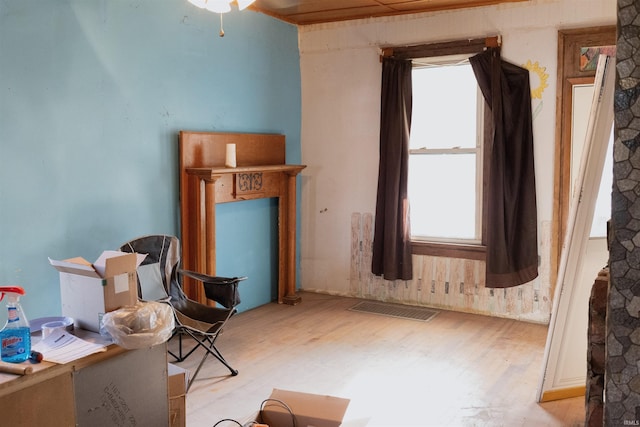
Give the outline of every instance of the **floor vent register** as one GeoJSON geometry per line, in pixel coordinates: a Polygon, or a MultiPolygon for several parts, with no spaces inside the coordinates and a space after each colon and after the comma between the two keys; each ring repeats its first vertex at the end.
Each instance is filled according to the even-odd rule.
{"type": "Polygon", "coordinates": [[[422,307],[409,306],[398,304],[393,304],[381,302],[367,301],[363,301],[358,303],[349,309],[351,311],[361,312],[381,315],[405,319],[421,321],[429,321],[438,314],[438,311],[422,307]]]}

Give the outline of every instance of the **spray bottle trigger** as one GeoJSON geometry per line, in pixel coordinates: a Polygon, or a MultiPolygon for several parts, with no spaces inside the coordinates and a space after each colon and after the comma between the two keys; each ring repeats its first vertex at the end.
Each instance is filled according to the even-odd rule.
{"type": "Polygon", "coordinates": [[[26,294],[24,290],[21,286],[0,286],[0,300],[1,302],[4,298],[6,293],[14,293],[20,295],[24,295],[26,294]]]}

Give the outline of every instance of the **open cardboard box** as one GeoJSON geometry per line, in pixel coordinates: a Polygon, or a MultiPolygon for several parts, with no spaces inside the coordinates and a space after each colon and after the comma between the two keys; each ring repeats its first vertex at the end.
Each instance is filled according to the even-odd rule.
{"type": "Polygon", "coordinates": [[[73,318],[75,327],[95,332],[100,332],[100,325],[103,314],[123,307],[135,305],[137,301],[137,279],[136,270],[147,255],[114,251],[104,251],[96,261],[92,264],[80,257],[59,261],[49,258],[50,264],[60,272],[60,283],[62,310],[62,315],[73,318]]]}
{"type": "Polygon", "coordinates": [[[273,389],[271,396],[265,401],[257,417],[256,421],[272,427],[294,427],[293,418],[295,416],[295,427],[337,427],[341,425],[350,400],[326,395],[320,395],[277,389],[273,389]]]}

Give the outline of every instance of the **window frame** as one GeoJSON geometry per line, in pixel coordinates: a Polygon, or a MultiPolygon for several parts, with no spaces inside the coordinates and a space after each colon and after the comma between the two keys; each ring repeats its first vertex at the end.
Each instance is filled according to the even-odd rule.
{"type": "MultiPolygon", "coordinates": [[[[482,97],[483,106],[482,135],[478,137],[482,138],[482,157],[481,161],[482,169],[482,180],[481,187],[482,191],[481,214],[481,239],[479,244],[443,242],[433,240],[411,239],[412,254],[465,259],[485,261],[486,257],[486,247],[485,243],[486,229],[487,196],[486,191],[489,174],[490,143],[493,131],[490,109],[482,97]]],[[[431,58],[456,55],[481,53],[487,47],[495,47],[500,46],[500,36],[477,39],[472,39],[399,47],[390,47],[382,48],[382,56],[403,59],[431,58]]]]}
{"type": "MultiPolygon", "coordinates": [[[[484,158],[482,150],[484,145],[483,137],[484,121],[483,112],[486,107],[482,93],[476,82],[475,108],[476,122],[474,147],[458,147],[444,148],[440,147],[430,148],[426,147],[409,149],[409,156],[432,155],[450,155],[471,154],[475,155],[475,189],[476,199],[474,203],[476,210],[474,221],[474,238],[467,239],[461,238],[448,238],[433,236],[420,236],[412,235],[412,241],[452,244],[477,245],[482,244],[482,217],[483,209],[481,197],[483,193],[482,186],[484,179],[483,170],[484,158]]],[[[471,68],[468,58],[473,54],[464,55],[449,55],[444,57],[430,58],[420,58],[413,60],[413,69],[440,66],[444,67],[461,65],[463,62],[471,68]]]]}
{"type": "Polygon", "coordinates": [[[489,176],[489,166],[487,161],[490,157],[490,145],[491,137],[493,133],[490,109],[483,98],[483,109],[482,132],[482,145],[481,149],[482,155],[480,160],[482,173],[481,192],[482,199],[480,216],[481,238],[480,243],[476,244],[466,243],[441,242],[432,240],[411,239],[412,254],[416,255],[423,255],[484,261],[486,258],[486,246],[485,242],[486,230],[487,194],[486,190],[489,176]]]}

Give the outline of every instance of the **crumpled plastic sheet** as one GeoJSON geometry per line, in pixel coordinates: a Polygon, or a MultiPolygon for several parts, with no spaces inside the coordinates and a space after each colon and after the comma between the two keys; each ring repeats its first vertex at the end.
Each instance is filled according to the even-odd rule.
{"type": "Polygon", "coordinates": [[[151,301],[138,301],[135,306],[128,306],[104,314],[102,328],[105,332],[109,334],[115,343],[126,349],[133,349],[148,348],[166,342],[172,335],[175,323],[172,307],[167,303],[151,301]]]}

